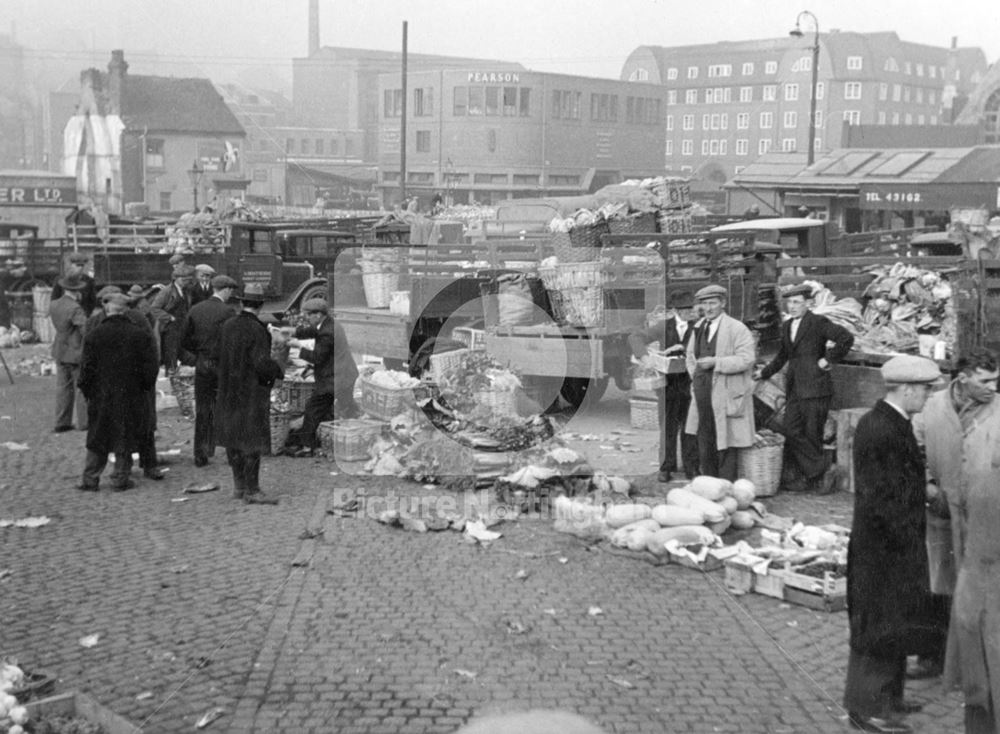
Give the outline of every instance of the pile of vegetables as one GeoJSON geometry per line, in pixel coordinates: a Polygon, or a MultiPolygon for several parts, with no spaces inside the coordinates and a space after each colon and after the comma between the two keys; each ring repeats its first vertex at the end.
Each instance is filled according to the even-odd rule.
{"type": "Polygon", "coordinates": [[[20,704],[12,692],[25,681],[25,673],[17,666],[8,662],[0,661],[0,731],[4,731],[8,734],[24,734],[23,726],[28,720],[28,713],[26,708],[20,704]]]}
{"type": "Polygon", "coordinates": [[[444,371],[440,384],[440,402],[455,412],[486,425],[493,423],[498,418],[481,407],[475,393],[491,390],[512,392],[522,387],[517,375],[499,362],[485,351],[469,350],[457,364],[444,371]]]}
{"type": "Polygon", "coordinates": [[[28,332],[22,332],[15,324],[10,327],[6,327],[0,326],[0,348],[16,348],[22,345],[22,341],[26,343],[31,341],[32,335],[28,332]],[[26,333],[28,338],[23,338],[26,333]]]}

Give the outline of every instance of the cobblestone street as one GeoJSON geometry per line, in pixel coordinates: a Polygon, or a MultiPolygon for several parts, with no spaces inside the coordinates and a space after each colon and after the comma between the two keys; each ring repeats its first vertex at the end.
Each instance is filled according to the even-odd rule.
{"type": "MultiPolygon", "coordinates": [[[[265,458],[261,484],[281,497],[278,507],[245,506],[231,498],[230,474],[220,453],[204,470],[193,467],[190,442],[194,427],[173,408],[159,413],[158,450],[171,454],[164,482],[141,481],[131,492],[76,492],[84,457],[84,433],[51,434],[52,377],[21,377],[0,389],[0,520],[46,515],[52,522],[39,528],[0,527],[0,587],[0,654],[59,676],[59,691],[82,690],[147,732],[189,732],[206,711],[219,706],[227,713],[205,729],[216,732],[452,732],[477,713],[541,707],[575,710],[610,732],[794,734],[847,731],[840,703],[847,655],[846,613],[821,613],[757,595],[733,596],[724,588],[722,571],[705,574],[675,565],[659,566],[553,531],[551,519],[522,519],[497,526],[503,537],[484,549],[452,531],[420,534],[384,526],[362,515],[341,517],[326,512],[350,496],[431,495],[419,485],[350,475],[323,459],[265,458]],[[218,480],[221,491],[184,495],[185,484],[218,480]],[[93,648],[80,644],[86,635],[100,635],[93,648]],[[11,450],[4,442],[28,444],[29,450],[11,450]]],[[[938,681],[908,682],[906,695],[926,707],[910,719],[917,731],[932,734],[961,731],[961,697],[942,692],[938,681]]],[[[850,495],[830,497],[779,496],[766,501],[772,512],[814,522],[850,524],[850,495]]],[[[612,394],[578,425],[628,429],[628,402],[612,394]]],[[[630,455],[626,465],[648,467],[652,436],[642,435],[646,453],[630,455]]],[[[639,489],[662,494],[663,487],[644,477],[639,489]]],[[[596,444],[580,447],[601,468],[596,444]]]]}

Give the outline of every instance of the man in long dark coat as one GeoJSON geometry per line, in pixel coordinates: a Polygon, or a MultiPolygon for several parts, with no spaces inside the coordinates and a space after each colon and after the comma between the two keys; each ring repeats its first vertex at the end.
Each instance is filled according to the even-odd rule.
{"type": "Polygon", "coordinates": [[[186,319],[181,339],[181,349],[194,355],[195,363],[195,405],[194,462],[197,467],[205,467],[216,450],[213,436],[214,410],[218,389],[218,376],[215,355],[222,324],[235,315],[235,309],[227,303],[238,284],[233,279],[224,275],[217,275],[211,280],[212,296],[193,305],[186,319]]]}
{"type": "Polygon", "coordinates": [[[235,496],[249,504],[277,504],[277,499],[267,496],[260,490],[259,475],[261,454],[270,447],[269,411],[271,386],[283,375],[280,365],[271,358],[271,336],[257,316],[264,301],[263,290],[259,285],[249,284],[240,299],[243,307],[241,313],[222,324],[216,355],[219,383],[215,414],[215,438],[218,444],[225,447],[234,478],[235,496]]]}
{"type": "Polygon", "coordinates": [[[132,453],[140,450],[148,429],[149,414],[146,396],[154,387],[158,370],[155,350],[151,334],[126,316],[127,298],[122,294],[113,294],[105,300],[106,318],[86,337],[83,348],[79,386],[88,401],[88,415],[87,456],[82,481],[78,488],[85,491],[96,491],[110,453],[115,454],[115,467],[112,477],[112,486],[117,492],[135,486],[129,477],[132,465],[132,453]]]}
{"type": "Polygon", "coordinates": [[[302,309],[309,321],[309,325],[296,330],[296,337],[289,342],[292,347],[301,347],[300,339],[315,339],[314,349],[301,349],[299,357],[314,366],[315,387],[305,406],[303,424],[300,430],[288,438],[287,450],[297,447],[296,456],[310,456],[319,445],[316,433],[319,424],[328,418],[335,406],[340,417],[348,418],[357,416],[360,412],[353,396],[354,385],[359,374],[343,328],[329,316],[327,302],[319,297],[304,302],[302,309]]]}
{"type": "Polygon", "coordinates": [[[844,702],[853,728],[878,732],[909,732],[913,730],[900,717],[918,709],[903,699],[906,655],[922,653],[937,644],[941,631],[935,628],[928,579],[928,561],[925,540],[925,464],[909,419],[921,410],[941,372],[934,361],[909,355],[890,359],[881,369],[888,393],[858,423],[854,439],[854,463],[856,483],[853,523],[848,552],[848,601],[850,644],[844,702]]]}
{"type": "Polygon", "coordinates": [[[838,470],[831,463],[823,447],[823,434],[833,395],[832,365],[848,354],[854,340],[850,332],[821,315],[814,314],[809,308],[813,294],[810,286],[802,284],[791,288],[782,294],[790,318],[782,324],[779,350],[769,364],[762,368],[756,377],[766,380],[787,365],[786,388],[787,403],[781,432],[786,436],[785,453],[793,461],[803,479],[783,481],[783,488],[791,491],[814,490],[825,494],[836,489],[838,470]],[[835,345],[827,350],[828,341],[835,345]]]}

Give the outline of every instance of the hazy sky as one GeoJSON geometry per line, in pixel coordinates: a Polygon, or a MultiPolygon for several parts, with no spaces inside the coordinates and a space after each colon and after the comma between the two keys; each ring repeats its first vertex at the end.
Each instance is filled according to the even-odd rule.
{"type": "MultiPolygon", "coordinates": [[[[991,64],[1000,58],[1000,1],[994,0],[425,0],[320,0],[321,44],[395,50],[401,46],[401,21],[408,20],[410,51],[519,61],[530,69],[616,78],[627,55],[639,44],[670,45],[784,36],[791,28],[799,11],[807,8],[817,16],[821,30],[896,31],[903,40],[946,46],[955,35],[962,46],[981,46],[991,64]]],[[[91,48],[104,60],[111,48],[124,48],[133,73],[142,73],[142,52],[155,51],[164,58],[202,65],[208,70],[229,69],[234,77],[239,71],[262,63],[280,63],[307,53],[307,0],[0,0],[0,33],[13,31],[21,44],[83,61],[91,48]]]]}

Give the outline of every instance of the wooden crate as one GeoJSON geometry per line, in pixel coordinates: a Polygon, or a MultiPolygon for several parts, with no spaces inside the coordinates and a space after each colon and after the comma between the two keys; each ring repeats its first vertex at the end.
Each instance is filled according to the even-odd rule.
{"type": "Polygon", "coordinates": [[[30,702],[25,705],[29,715],[29,721],[35,721],[44,716],[75,717],[100,726],[103,734],[141,734],[142,729],[80,692],[69,692],[30,702]]]}
{"type": "Polygon", "coordinates": [[[705,548],[693,557],[691,553],[685,552],[683,548],[676,551],[668,547],[667,554],[671,563],[705,572],[709,572],[722,569],[726,560],[735,556],[738,552],[735,546],[724,546],[716,548],[705,548]]]}
{"type": "Polygon", "coordinates": [[[837,612],[846,609],[847,577],[836,578],[829,572],[825,572],[823,579],[798,573],[790,569],[783,572],[783,597],[785,601],[804,606],[820,611],[831,612],[837,612]]]}
{"type": "Polygon", "coordinates": [[[837,429],[836,434],[836,464],[843,469],[847,478],[847,491],[854,493],[854,472],[853,453],[854,435],[857,424],[861,417],[869,412],[870,408],[848,408],[834,412],[837,429]]]}

